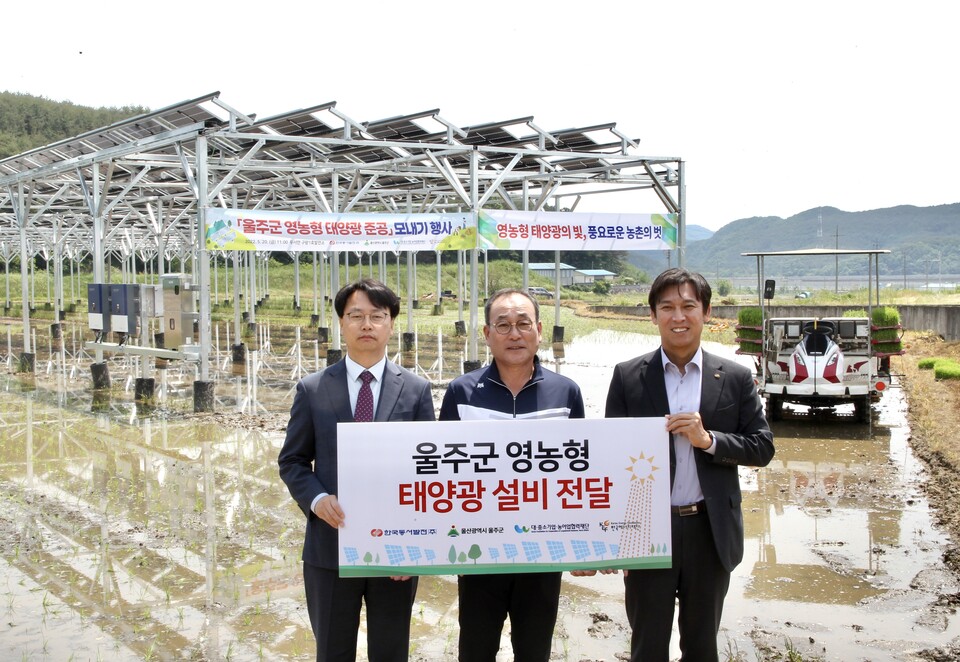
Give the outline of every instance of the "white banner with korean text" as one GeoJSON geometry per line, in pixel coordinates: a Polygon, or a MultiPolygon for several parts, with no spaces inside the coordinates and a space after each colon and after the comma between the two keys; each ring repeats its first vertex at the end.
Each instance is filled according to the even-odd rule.
{"type": "Polygon", "coordinates": [[[662,418],[568,419],[449,422],[405,422],[338,425],[338,498],[346,516],[339,533],[340,576],[369,576],[504,573],[582,569],[670,567],[671,554],[668,438],[662,418]]]}
{"type": "Polygon", "coordinates": [[[676,247],[679,218],[677,214],[601,213],[498,210],[482,210],[478,213],[477,234],[479,247],[487,249],[528,250],[668,250],[676,247]]]}
{"type": "Polygon", "coordinates": [[[476,222],[473,213],[327,213],[209,208],[206,215],[206,244],[208,250],[310,251],[386,251],[463,250],[476,248],[476,222]]]}
{"type": "Polygon", "coordinates": [[[482,210],[477,213],[333,213],[213,208],[206,211],[206,246],[208,250],[315,251],[395,251],[497,249],[513,250],[669,250],[676,247],[678,214],[599,213],[496,210],[482,210]]]}

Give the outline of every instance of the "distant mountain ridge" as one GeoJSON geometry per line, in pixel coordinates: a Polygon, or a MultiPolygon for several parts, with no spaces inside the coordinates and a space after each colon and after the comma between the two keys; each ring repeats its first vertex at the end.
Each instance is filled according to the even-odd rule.
{"type": "MultiPolygon", "coordinates": [[[[880,256],[880,275],[914,275],[927,273],[960,274],[960,202],[928,207],[906,205],[859,212],[848,212],[832,207],[816,207],[786,219],[778,217],[753,217],[733,221],[705,238],[697,240],[701,233],[689,227],[685,266],[707,274],[721,273],[733,276],[755,275],[756,259],[740,255],[745,252],[778,251],[819,248],[864,249],[888,249],[891,254],[880,256]]],[[[785,276],[834,275],[838,263],[833,257],[817,258],[782,257],[765,261],[765,275],[770,277],[785,276]]],[[[667,252],[652,252],[630,252],[629,261],[652,275],[667,267],[667,252]]],[[[867,258],[858,256],[839,258],[839,275],[861,275],[867,272],[867,258]]]]}
{"type": "Polygon", "coordinates": [[[702,226],[696,225],[689,225],[686,229],[687,242],[701,241],[707,239],[713,236],[714,232],[702,226]]]}

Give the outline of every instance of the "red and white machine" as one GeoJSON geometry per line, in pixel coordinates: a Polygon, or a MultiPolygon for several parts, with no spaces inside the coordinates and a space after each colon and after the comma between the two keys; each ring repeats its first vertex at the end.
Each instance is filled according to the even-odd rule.
{"type": "Polygon", "coordinates": [[[817,319],[791,318],[768,318],[764,326],[763,353],[761,357],[760,391],[767,399],[769,417],[779,419],[784,401],[815,407],[833,407],[839,404],[852,403],[858,420],[865,421],[869,415],[869,405],[880,399],[880,393],[889,383],[889,375],[881,377],[878,370],[878,358],[871,352],[870,323],[867,317],[817,319]]]}

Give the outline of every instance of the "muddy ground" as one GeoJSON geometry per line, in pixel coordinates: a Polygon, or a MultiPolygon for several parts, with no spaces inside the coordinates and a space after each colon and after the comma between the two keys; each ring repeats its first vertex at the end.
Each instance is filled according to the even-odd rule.
{"type": "MultiPolygon", "coordinates": [[[[960,500],[960,381],[935,379],[933,370],[920,370],[917,365],[923,357],[941,357],[960,358],[960,343],[942,341],[937,335],[912,333],[907,336],[907,355],[898,362],[904,372],[901,379],[907,394],[909,423],[911,429],[910,446],[926,470],[926,480],[921,483],[922,490],[929,500],[937,525],[949,533],[951,541],[943,551],[943,563],[956,576],[960,576],[960,508],[956,508],[960,500]]],[[[940,661],[960,659],[960,642],[954,642],[951,646],[930,649],[921,654],[923,659],[940,661]]],[[[960,593],[942,594],[938,602],[953,615],[960,604],[960,593]]]]}
{"type": "MultiPolygon", "coordinates": [[[[907,509],[924,497],[929,500],[932,518],[944,532],[943,543],[929,539],[919,543],[933,561],[909,579],[907,588],[885,606],[902,604],[904,620],[940,633],[953,629],[950,625],[960,603],[960,547],[954,541],[960,540],[960,510],[954,506],[960,501],[960,459],[945,446],[942,439],[960,439],[960,384],[935,381],[932,371],[916,369],[918,358],[931,355],[960,356],[959,345],[943,343],[928,335],[911,336],[910,355],[895,362],[906,399],[909,447],[923,465],[900,486],[901,493],[893,496],[888,481],[872,479],[856,483],[856,499],[860,504],[900,498],[907,509]],[[925,596],[917,600],[910,592],[925,596]]],[[[620,600],[622,590],[619,578],[576,579],[567,577],[557,635],[560,643],[554,657],[581,661],[627,659],[626,646],[629,635],[620,600]]],[[[727,660],[848,659],[848,653],[839,654],[823,645],[823,628],[848,628],[854,632],[866,629],[856,623],[834,623],[827,617],[822,621],[746,618],[725,626],[727,660]]],[[[442,614],[423,615],[420,630],[415,629],[415,660],[455,660],[455,585],[446,579],[424,578],[420,595],[448,606],[442,614]]],[[[901,650],[891,652],[891,659],[944,661],[960,659],[960,642],[955,639],[929,647],[904,645],[901,650]]],[[[255,417],[220,414],[216,417],[224,424],[282,430],[286,416],[275,414],[255,417]]],[[[848,576],[860,571],[843,554],[830,552],[827,542],[816,552],[841,575],[848,576]]],[[[876,609],[877,600],[867,595],[860,604],[864,610],[876,609]]],[[[878,544],[876,554],[888,553],[878,544]]],[[[503,644],[508,649],[507,630],[503,644]]]]}
{"type": "MultiPolygon", "coordinates": [[[[91,417],[88,393],[77,401],[57,397],[54,378],[39,371],[30,400],[9,390],[0,394],[0,488],[0,590],[6,607],[0,659],[211,660],[310,659],[311,638],[303,607],[298,564],[303,520],[276,477],[275,459],[287,417],[284,405],[254,415],[234,413],[225,407],[210,416],[158,409],[149,428],[123,401],[130,396],[118,388],[109,414],[91,417]],[[36,460],[24,464],[21,450],[30,429],[36,460]],[[72,454],[90,464],[83,472],[72,470],[62,459],[72,454]],[[212,457],[205,468],[206,453],[195,440],[213,440],[212,457]],[[203,569],[208,541],[217,540],[217,553],[203,569]],[[207,480],[216,485],[217,497],[207,496],[207,480]],[[21,420],[27,401],[35,418],[21,420]],[[205,516],[211,503],[218,519],[205,516]]],[[[911,339],[908,356],[897,364],[908,399],[897,393],[876,409],[872,434],[832,421],[786,423],[778,429],[778,456],[770,469],[742,471],[748,554],[733,578],[721,635],[723,655],[728,660],[960,660],[957,614],[960,597],[960,519],[960,462],[951,440],[960,439],[960,386],[914,368],[920,355],[960,355],[958,347],[924,335],[911,339]]],[[[566,577],[552,658],[577,662],[625,660],[629,636],[622,605],[621,577],[566,577]]],[[[456,583],[451,577],[423,577],[414,618],[411,659],[421,662],[449,662],[456,659],[456,583]]],[[[579,353],[571,342],[562,371],[576,378],[587,396],[590,417],[597,417],[612,363],[645,350],[633,340],[603,337],[579,353]]],[[[287,394],[290,385],[277,378],[277,394],[287,394]]],[[[509,650],[509,629],[505,627],[504,652],[509,650]]]]}

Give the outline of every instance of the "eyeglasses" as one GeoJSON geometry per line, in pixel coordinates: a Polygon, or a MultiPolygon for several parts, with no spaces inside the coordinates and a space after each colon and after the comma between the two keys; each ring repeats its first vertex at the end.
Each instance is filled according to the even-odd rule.
{"type": "Polygon", "coordinates": [[[352,324],[359,325],[363,324],[365,319],[369,319],[370,324],[377,326],[384,324],[390,317],[387,313],[381,311],[378,311],[367,314],[356,312],[347,313],[345,316],[348,321],[352,324]]]}
{"type": "Polygon", "coordinates": [[[516,327],[517,331],[521,333],[528,333],[534,328],[535,323],[528,319],[524,319],[513,323],[502,321],[492,325],[498,334],[502,335],[506,335],[510,333],[512,327],[516,327]]]}

